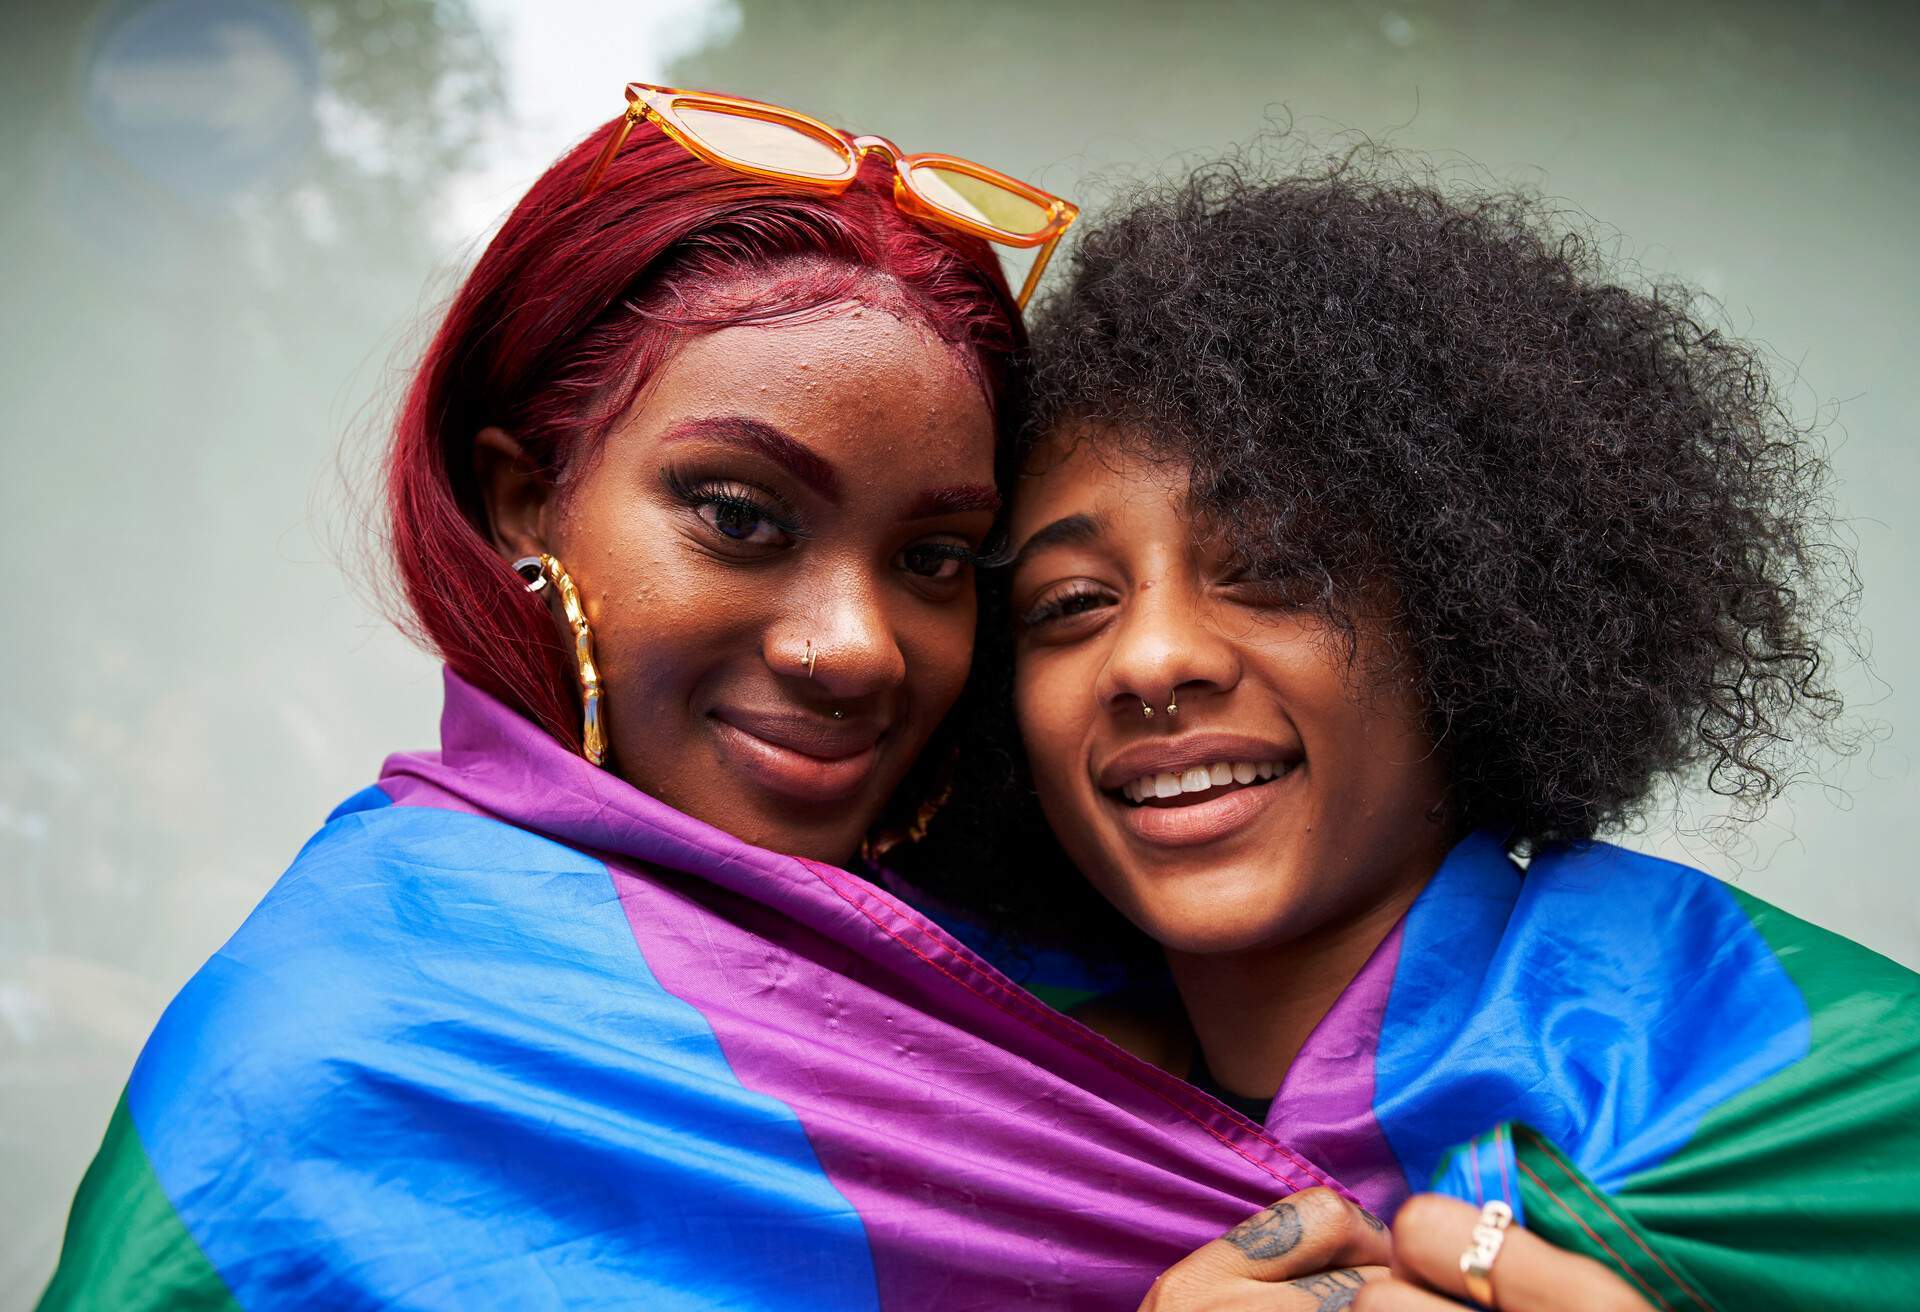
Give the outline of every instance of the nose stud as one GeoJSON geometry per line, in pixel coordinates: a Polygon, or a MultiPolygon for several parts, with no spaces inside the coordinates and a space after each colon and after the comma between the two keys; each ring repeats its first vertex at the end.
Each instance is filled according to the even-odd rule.
{"type": "Polygon", "coordinates": [[[804,662],[808,678],[813,679],[818,654],[811,640],[807,640],[805,649],[804,662]]]}
{"type": "Polygon", "coordinates": [[[1152,718],[1154,714],[1154,708],[1142,698],[1143,717],[1148,719],[1152,718]]]}

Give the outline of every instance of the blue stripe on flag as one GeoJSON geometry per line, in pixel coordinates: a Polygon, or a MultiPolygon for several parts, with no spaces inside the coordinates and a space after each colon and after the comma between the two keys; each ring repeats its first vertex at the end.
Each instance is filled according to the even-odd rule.
{"type": "Polygon", "coordinates": [[[490,819],[433,809],[386,806],[364,792],[344,805],[231,940],[185,987],[162,1020],[131,1077],[128,1104],[164,1189],[243,1306],[872,1309],[878,1302],[863,1221],[827,1179],[791,1109],[738,1084],[702,1014],[660,988],[642,958],[605,866],[568,848],[490,819]]]}
{"type": "Polygon", "coordinates": [[[1448,1150],[1504,1121],[1526,1124],[1557,1145],[1602,1188],[1613,1188],[1683,1147],[1707,1112],[1806,1055],[1811,1035],[1805,1000],[1738,903],[1711,875],[1602,843],[1543,852],[1522,877],[1496,841],[1481,833],[1458,846],[1409,913],[1376,1058],[1375,1111],[1383,1131],[1415,1187],[1428,1180],[1448,1150]]]}

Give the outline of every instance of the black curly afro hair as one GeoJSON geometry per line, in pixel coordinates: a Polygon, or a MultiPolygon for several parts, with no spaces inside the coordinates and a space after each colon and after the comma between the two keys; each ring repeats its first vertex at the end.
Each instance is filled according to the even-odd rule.
{"type": "MultiPolygon", "coordinates": [[[[1822,444],[1787,410],[1761,351],[1718,330],[1712,305],[1683,285],[1643,281],[1613,264],[1607,243],[1531,194],[1451,185],[1392,152],[1365,148],[1275,180],[1242,163],[1217,164],[1126,204],[1080,239],[1066,284],[1037,316],[1029,446],[1067,428],[1186,463],[1195,517],[1222,527],[1245,562],[1284,578],[1337,618],[1349,583],[1386,580],[1399,600],[1397,622],[1450,769],[1453,818],[1462,829],[1492,827],[1520,848],[1585,840],[1634,820],[1666,779],[1698,777],[1751,811],[1777,792],[1810,740],[1831,741],[1840,706],[1821,644],[1851,597],[1849,557],[1830,543],[1822,444]]],[[[893,858],[905,876],[941,899],[986,914],[1014,933],[1112,925],[1045,833],[1007,714],[981,720],[959,758],[953,803],[921,847],[893,858]]],[[[988,572],[976,678],[990,703],[1010,707],[1010,634],[1001,587],[988,572]]]]}

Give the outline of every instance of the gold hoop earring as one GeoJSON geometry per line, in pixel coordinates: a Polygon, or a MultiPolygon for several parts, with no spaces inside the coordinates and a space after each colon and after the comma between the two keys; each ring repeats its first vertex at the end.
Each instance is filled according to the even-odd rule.
{"type": "Polygon", "coordinates": [[[582,730],[582,755],[595,766],[604,765],[606,746],[602,706],[603,688],[594,658],[592,634],[575,584],[560,562],[548,553],[517,559],[512,566],[524,581],[527,592],[540,593],[551,583],[560,600],[564,617],[574,635],[574,654],[578,669],[583,707],[582,730]]]}
{"type": "Polygon", "coordinates": [[[861,858],[869,866],[877,866],[881,858],[894,849],[906,844],[918,843],[925,838],[930,822],[951,798],[953,785],[951,777],[954,763],[951,759],[942,768],[940,785],[930,798],[919,805],[912,820],[904,830],[888,830],[862,838],[859,850],[861,858]]]}

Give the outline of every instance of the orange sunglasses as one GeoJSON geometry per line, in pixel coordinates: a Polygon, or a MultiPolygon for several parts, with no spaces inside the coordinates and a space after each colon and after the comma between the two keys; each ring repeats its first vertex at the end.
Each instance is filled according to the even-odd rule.
{"type": "Polygon", "coordinates": [[[637,122],[649,120],[694,155],[714,165],[835,194],[853,184],[866,155],[876,152],[893,165],[895,201],[905,213],[1008,246],[1040,249],[1017,297],[1023,310],[1058,243],[1080,212],[1074,204],[978,163],[943,154],[906,155],[884,137],[850,135],[793,110],[724,95],[629,82],[624,91],[629,106],[581,186],[581,198],[593,191],[637,122]]]}

